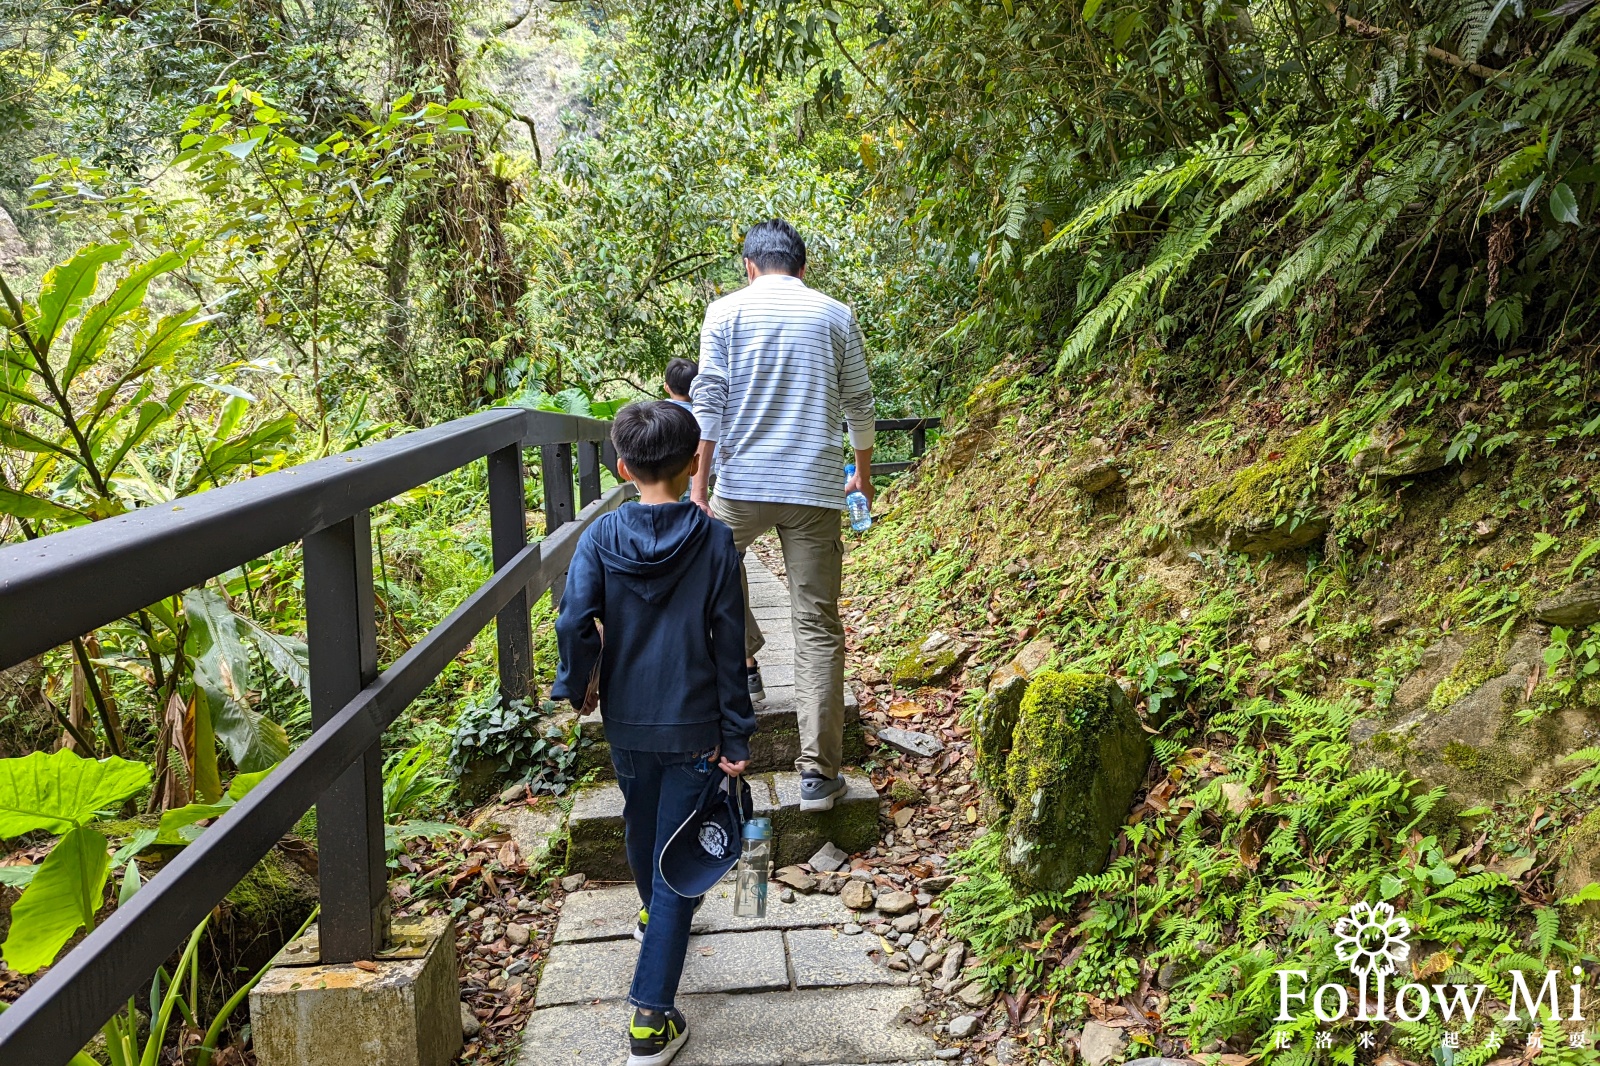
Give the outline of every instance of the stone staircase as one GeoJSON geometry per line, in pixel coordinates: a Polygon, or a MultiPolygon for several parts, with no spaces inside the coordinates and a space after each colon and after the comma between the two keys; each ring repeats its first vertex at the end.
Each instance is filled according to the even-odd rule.
{"type": "MultiPolygon", "coordinates": [[[[876,843],[879,797],[864,775],[846,773],[847,790],[830,811],[801,814],[799,810],[800,777],[792,768],[800,752],[792,660],[794,645],[787,588],[751,553],[745,554],[752,609],[768,641],[760,657],[767,698],[757,707],[758,731],[753,738],[750,774],[756,815],[773,819],[777,866],[803,862],[829,841],[848,852],[864,850],[876,843]]],[[[584,767],[593,770],[602,781],[575,792],[568,825],[567,869],[598,881],[631,881],[623,846],[622,795],[614,783],[599,713],[581,719],[582,728],[592,744],[584,749],[584,767]]],[[[846,685],[845,763],[859,762],[864,752],[857,699],[846,685]]]]}

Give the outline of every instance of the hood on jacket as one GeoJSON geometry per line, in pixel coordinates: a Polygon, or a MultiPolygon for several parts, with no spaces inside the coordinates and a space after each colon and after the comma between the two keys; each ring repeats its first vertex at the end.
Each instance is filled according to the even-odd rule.
{"type": "Polygon", "coordinates": [[[613,514],[611,520],[594,526],[596,550],[607,573],[613,575],[648,603],[660,603],[670,596],[705,544],[710,531],[711,519],[694,503],[646,505],[630,501],[613,514]]]}

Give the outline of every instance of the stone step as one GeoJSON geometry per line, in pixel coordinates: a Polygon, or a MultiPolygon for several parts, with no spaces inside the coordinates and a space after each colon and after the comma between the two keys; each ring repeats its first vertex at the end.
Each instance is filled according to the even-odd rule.
{"type": "MultiPolygon", "coordinates": [[[[674,1061],[675,1066],[829,1066],[876,1063],[932,1063],[937,1046],[931,1036],[903,1019],[922,994],[917,988],[877,987],[799,989],[751,994],[718,993],[680,996],[678,1004],[690,1024],[690,1038],[674,1061]]],[[[628,1059],[628,1006],[624,999],[546,1007],[533,1012],[524,1031],[519,1061],[522,1066],[622,1066],[628,1059]]]]}
{"type": "MultiPolygon", "coordinates": [[[[792,680],[792,666],[786,662],[763,668],[767,698],[755,706],[758,730],[751,740],[751,773],[758,773],[791,769],[800,755],[799,727],[792,680]]],[[[593,772],[599,779],[611,779],[614,775],[600,713],[597,711],[580,719],[581,728],[588,744],[581,749],[578,766],[580,776],[593,772]]],[[[847,685],[845,691],[844,759],[847,764],[861,762],[866,753],[860,722],[860,707],[853,690],[847,685]]]]}
{"type": "MultiPolygon", "coordinates": [[[[791,772],[750,776],[755,815],[773,819],[777,867],[804,862],[830,841],[847,853],[866,850],[878,840],[879,798],[869,779],[862,774],[844,773],[847,789],[830,811],[804,812],[799,810],[800,774],[791,772]]],[[[577,790],[568,820],[567,870],[600,881],[630,881],[632,877],[624,850],[623,797],[615,783],[603,783],[577,790]]]]}

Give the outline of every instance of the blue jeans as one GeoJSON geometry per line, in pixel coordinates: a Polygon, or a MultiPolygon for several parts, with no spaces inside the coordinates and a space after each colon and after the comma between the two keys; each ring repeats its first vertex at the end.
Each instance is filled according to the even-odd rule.
{"type": "Polygon", "coordinates": [[[700,796],[710,776],[710,754],[641,752],[612,747],[611,758],[625,802],[624,812],[626,852],[643,905],[649,916],[629,996],[632,1005],[657,1012],[672,1009],[685,960],[696,899],[679,896],[662,880],[658,866],[659,853],[676,829],[698,808],[700,796]]]}

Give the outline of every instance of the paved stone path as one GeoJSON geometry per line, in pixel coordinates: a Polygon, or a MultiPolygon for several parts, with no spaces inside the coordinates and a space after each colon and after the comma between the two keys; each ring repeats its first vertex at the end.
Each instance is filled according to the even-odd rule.
{"type": "MultiPolygon", "coordinates": [[[[863,927],[881,921],[874,912],[851,913],[836,894],[795,895],[784,903],[780,885],[773,884],[766,917],[758,920],[733,917],[731,879],[712,890],[696,919],[678,1002],[690,1024],[690,1039],[675,1061],[680,1066],[860,1066],[889,1063],[935,1066],[938,1047],[929,1030],[905,1020],[923,997],[919,981],[881,965],[893,948],[863,927]]],[[[520,1066],[621,1066],[627,1059],[628,990],[638,947],[632,936],[640,899],[630,884],[573,893],[566,897],[552,947],[542,972],[522,1046],[520,1066]]],[[[793,716],[792,640],[787,589],[751,554],[747,555],[752,607],[768,639],[761,659],[768,696],[764,716],[775,722],[793,716]]],[[[791,773],[770,778],[772,814],[792,814],[797,824],[789,832],[793,846],[813,849],[820,845],[798,820],[813,817],[783,810],[791,773]]],[[[876,836],[877,797],[863,777],[851,791],[866,790],[853,804],[876,836]]],[[[599,791],[574,806],[574,844],[584,839],[582,807],[608,803],[599,791]]]]}
{"type": "MultiPolygon", "coordinates": [[[[710,893],[695,923],[678,1002],[690,1023],[691,1039],[675,1061],[683,1066],[849,1066],[872,1063],[931,1063],[938,1047],[927,1031],[901,1018],[922,994],[906,974],[886,969],[867,952],[885,950],[879,938],[867,932],[843,933],[844,925],[876,921],[873,912],[852,916],[837,896],[814,894],[783,903],[776,884],[764,919],[743,919],[732,916],[732,882],[727,880],[710,893]]],[[[522,1066],[614,1066],[627,1061],[627,994],[638,946],[631,936],[640,901],[633,886],[622,886],[569,894],[535,996],[536,1007],[524,1032],[522,1066]]]]}

